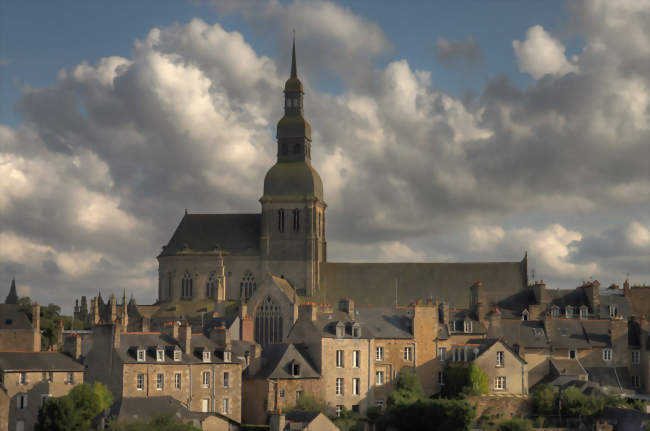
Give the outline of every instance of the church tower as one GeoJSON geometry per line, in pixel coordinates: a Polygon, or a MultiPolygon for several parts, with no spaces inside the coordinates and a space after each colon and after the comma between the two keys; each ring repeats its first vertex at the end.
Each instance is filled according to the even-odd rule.
{"type": "Polygon", "coordinates": [[[260,201],[262,206],[261,251],[264,271],[284,276],[301,295],[312,296],[318,292],[319,263],[326,261],[325,216],[326,205],[323,199],[323,188],[320,176],[311,165],[311,127],[303,115],[303,86],[297,75],[295,40],[292,49],[292,59],[290,77],[285,83],[284,94],[285,99],[284,114],[277,127],[277,162],[267,173],[264,182],[264,191],[260,201]]]}

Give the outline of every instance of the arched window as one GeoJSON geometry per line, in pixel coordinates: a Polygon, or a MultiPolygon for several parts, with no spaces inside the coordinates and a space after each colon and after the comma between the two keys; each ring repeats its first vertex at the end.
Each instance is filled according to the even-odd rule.
{"type": "Polygon", "coordinates": [[[240,296],[248,300],[254,293],[256,289],[256,283],[254,275],[250,271],[246,271],[242,280],[240,284],[240,296]]]}
{"type": "Polygon", "coordinates": [[[206,283],[206,297],[209,298],[213,298],[214,295],[216,290],[218,281],[214,272],[212,272],[209,277],[206,283]]]}
{"type": "Polygon", "coordinates": [[[293,230],[294,232],[298,232],[300,227],[300,210],[298,209],[294,209],[293,212],[293,230]]]}
{"type": "Polygon", "coordinates": [[[556,318],[560,317],[559,316],[559,307],[555,305],[554,304],[551,308],[551,317],[556,318]]]}
{"type": "Polygon", "coordinates": [[[269,344],[281,342],[283,333],[282,326],[283,321],[280,308],[277,304],[275,304],[270,296],[267,296],[255,311],[255,322],[254,335],[255,341],[264,347],[269,344]]]}
{"type": "Polygon", "coordinates": [[[529,320],[529,314],[528,310],[524,309],[526,310],[523,310],[522,315],[522,320],[526,321],[529,320]]]}
{"type": "Polygon", "coordinates": [[[184,298],[191,298],[193,295],[193,280],[191,275],[187,270],[184,274],[182,281],[181,297],[184,298]]]}
{"type": "Polygon", "coordinates": [[[284,209],[279,209],[278,212],[278,228],[280,233],[284,232],[284,227],[285,223],[284,218],[284,209]]]}

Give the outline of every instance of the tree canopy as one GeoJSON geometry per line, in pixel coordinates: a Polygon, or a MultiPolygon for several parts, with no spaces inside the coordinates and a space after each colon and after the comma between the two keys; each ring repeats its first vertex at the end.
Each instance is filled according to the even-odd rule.
{"type": "Polygon", "coordinates": [[[391,408],[390,415],[390,423],[399,429],[405,431],[429,429],[435,424],[435,429],[442,431],[469,431],[476,415],[476,407],[464,401],[460,400],[436,399],[423,399],[411,404],[403,405],[396,405],[391,408]]]}
{"type": "Polygon", "coordinates": [[[40,409],[38,415],[38,420],[35,426],[35,431],[86,431],[90,429],[91,421],[112,404],[113,400],[112,396],[107,387],[98,382],[92,384],[86,383],[75,386],[68,395],[61,397],[48,399],[40,409]]]}
{"type": "Polygon", "coordinates": [[[424,391],[421,384],[418,376],[409,368],[402,368],[395,379],[395,386],[388,398],[387,402],[389,407],[397,405],[404,405],[411,404],[425,397],[424,391]]]}
{"type": "Polygon", "coordinates": [[[110,430],[113,431],[199,431],[201,430],[190,423],[184,422],[169,415],[165,415],[147,420],[143,420],[131,422],[116,422],[111,425],[110,430]]]}

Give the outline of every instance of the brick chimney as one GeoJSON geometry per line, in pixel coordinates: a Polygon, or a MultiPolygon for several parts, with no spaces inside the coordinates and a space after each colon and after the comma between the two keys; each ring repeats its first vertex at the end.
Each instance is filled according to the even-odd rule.
{"type": "Polygon", "coordinates": [[[423,305],[419,299],[414,307],[413,324],[413,335],[416,340],[433,340],[438,336],[439,320],[439,312],[438,307],[429,300],[423,305]]]}
{"type": "Polygon", "coordinates": [[[623,285],[624,295],[625,297],[629,297],[630,293],[630,286],[629,279],[626,279],[623,285]]]}
{"type": "Polygon", "coordinates": [[[600,283],[596,280],[597,281],[586,283],[583,287],[584,291],[587,298],[588,303],[592,310],[595,315],[598,315],[600,304],[599,291],[600,283]]]}
{"type": "Polygon", "coordinates": [[[305,319],[314,322],[317,320],[317,304],[313,302],[307,302],[299,306],[299,319],[305,319]]]}
{"type": "Polygon", "coordinates": [[[354,321],[355,319],[355,304],[353,300],[349,298],[344,298],[339,301],[339,310],[344,312],[347,313],[350,318],[354,321]]]}
{"type": "Polygon", "coordinates": [[[214,327],[210,332],[210,339],[216,343],[220,347],[231,347],[231,339],[229,330],[224,326],[220,326],[218,327],[214,327]]]}
{"type": "Polygon", "coordinates": [[[192,326],[189,323],[185,322],[180,326],[179,331],[179,339],[178,339],[182,349],[185,354],[190,355],[191,353],[192,326]]]}
{"type": "Polygon", "coordinates": [[[171,320],[173,321],[171,321],[165,322],[163,326],[163,332],[171,337],[175,340],[178,340],[179,336],[179,330],[180,322],[171,320]]]}
{"type": "Polygon", "coordinates": [[[112,323],[113,348],[118,349],[120,346],[120,334],[121,324],[119,318],[118,319],[112,323]]]}
{"type": "Polygon", "coordinates": [[[482,322],[486,320],[488,309],[488,305],[485,298],[484,291],[481,281],[476,281],[470,288],[470,303],[473,311],[477,319],[482,322]]]}

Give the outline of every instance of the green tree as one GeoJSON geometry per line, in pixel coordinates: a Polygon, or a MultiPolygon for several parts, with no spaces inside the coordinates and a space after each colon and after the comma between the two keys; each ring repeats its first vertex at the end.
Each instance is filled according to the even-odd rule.
{"type": "Polygon", "coordinates": [[[521,418],[502,419],[497,425],[496,431],[531,431],[533,426],[531,421],[521,418]]]}
{"type": "Polygon", "coordinates": [[[419,400],[424,398],[425,394],[418,376],[409,368],[402,368],[398,374],[395,381],[395,386],[388,398],[387,402],[389,407],[396,405],[404,405],[411,404],[419,400]]]}
{"type": "Polygon", "coordinates": [[[467,392],[473,395],[483,395],[488,393],[489,389],[489,376],[475,364],[471,364],[468,371],[469,386],[469,390],[467,392]]]}
{"type": "Polygon", "coordinates": [[[49,399],[39,411],[38,421],[35,428],[36,431],[56,430],[77,431],[87,431],[90,427],[91,421],[105,409],[109,407],[113,401],[110,391],[102,383],[96,382],[92,384],[84,383],[76,386],[71,390],[69,394],[63,397],[49,399]]]}
{"type": "Polygon", "coordinates": [[[186,423],[179,420],[170,415],[166,415],[150,419],[131,422],[116,422],[111,425],[110,430],[113,431],[199,431],[201,430],[190,423],[186,423]]]}
{"type": "Polygon", "coordinates": [[[436,399],[423,399],[407,405],[395,405],[390,411],[390,424],[401,430],[406,431],[428,429],[435,425],[435,430],[446,431],[469,431],[476,414],[476,407],[464,401],[460,400],[436,399]]]}
{"type": "Polygon", "coordinates": [[[442,395],[446,398],[458,398],[468,383],[468,367],[463,365],[452,365],[448,363],[444,370],[444,379],[445,383],[442,387],[442,395]]]}
{"type": "Polygon", "coordinates": [[[549,385],[541,385],[533,394],[533,408],[536,413],[542,416],[548,417],[554,414],[556,410],[557,402],[556,403],[557,389],[549,385]]]}
{"type": "Polygon", "coordinates": [[[341,431],[364,431],[364,423],[359,414],[350,411],[344,408],[339,417],[332,418],[334,423],[341,431]]]}
{"type": "Polygon", "coordinates": [[[309,395],[303,394],[297,400],[295,405],[291,407],[285,409],[285,412],[288,412],[296,410],[299,411],[311,411],[309,412],[317,411],[321,412],[329,416],[331,412],[331,409],[326,402],[322,400],[309,395]]]}

